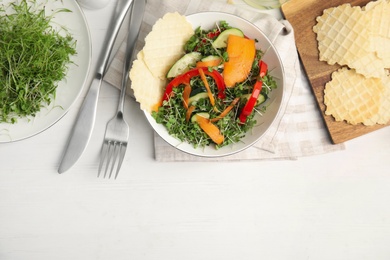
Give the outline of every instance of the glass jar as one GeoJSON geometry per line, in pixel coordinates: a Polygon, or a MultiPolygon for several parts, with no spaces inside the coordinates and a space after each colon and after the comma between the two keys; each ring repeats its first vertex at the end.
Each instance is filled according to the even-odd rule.
{"type": "Polygon", "coordinates": [[[266,10],[280,8],[281,4],[287,1],[287,0],[248,0],[244,0],[244,2],[254,8],[259,9],[266,10]]]}
{"type": "Polygon", "coordinates": [[[112,0],[77,0],[80,5],[81,6],[88,9],[99,9],[104,7],[112,0]]]}

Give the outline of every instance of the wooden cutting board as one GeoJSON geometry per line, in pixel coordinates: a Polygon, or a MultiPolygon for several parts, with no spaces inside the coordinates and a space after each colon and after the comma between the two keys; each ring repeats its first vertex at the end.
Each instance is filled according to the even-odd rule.
{"type": "Polygon", "coordinates": [[[323,91],[326,83],[330,81],[332,72],[338,69],[338,65],[331,66],[325,62],[319,61],[319,54],[317,46],[316,35],[311,28],[316,24],[316,17],[322,15],[324,9],[337,6],[345,3],[349,3],[353,6],[365,6],[370,0],[353,0],[349,1],[341,0],[324,1],[314,0],[290,0],[281,6],[282,11],[284,16],[290,23],[293,27],[295,35],[297,49],[305,70],[322,115],[333,143],[341,143],[374,131],[390,124],[384,125],[366,126],[362,125],[352,125],[348,124],[344,121],[340,122],[335,121],[333,117],[325,115],[324,95],[323,91]]]}

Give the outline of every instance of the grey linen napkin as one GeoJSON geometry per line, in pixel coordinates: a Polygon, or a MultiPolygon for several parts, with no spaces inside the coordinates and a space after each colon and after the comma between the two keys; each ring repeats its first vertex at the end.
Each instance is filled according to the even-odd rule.
{"type": "MultiPolygon", "coordinates": [[[[253,146],[241,152],[224,157],[214,158],[205,158],[193,156],[182,152],[172,147],[156,134],[154,134],[155,154],[156,161],[231,161],[277,159],[296,159],[300,157],[326,153],[345,149],[343,144],[332,145],[315,100],[301,66],[296,49],[293,29],[288,21],[278,19],[268,14],[255,11],[218,1],[202,0],[148,0],[143,24],[141,30],[137,50],[142,49],[145,37],[150,31],[153,24],[167,12],[178,12],[185,15],[202,11],[219,11],[237,15],[251,22],[264,32],[272,42],[280,55],[285,71],[285,89],[281,111],[266,134],[253,146]]],[[[121,86],[120,82],[125,43],[123,43],[113,60],[105,78],[107,82],[117,87],[121,86]]],[[[132,95],[130,87],[128,95],[132,95]]]]}

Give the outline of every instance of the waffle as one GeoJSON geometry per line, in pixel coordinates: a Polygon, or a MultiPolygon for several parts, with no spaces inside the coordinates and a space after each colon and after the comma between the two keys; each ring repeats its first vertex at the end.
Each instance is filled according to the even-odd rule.
{"type": "Polygon", "coordinates": [[[151,32],[145,37],[145,44],[143,48],[137,55],[130,70],[129,75],[131,82],[131,87],[133,90],[136,101],[140,103],[140,108],[150,113],[157,108],[160,104],[166,82],[166,75],[169,69],[184,52],[183,47],[185,43],[194,33],[192,26],[185,17],[176,12],[166,14],[153,25],[151,32]]]}
{"type": "Polygon", "coordinates": [[[370,16],[358,6],[352,6],[349,4],[345,4],[324,10],[323,15],[317,17],[317,24],[313,27],[313,31],[317,34],[318,47],[319,53],[319,60],[324,61],[331,65],[337,64],[342,65],[346,65],[351,68],[353,68],[359,73],[367,77],[373,77],[380,78],[385,75],[385,61],[378,56],[376,52],[370,50],[370,38],[372,34],[370,30],[372,24],[370,22],[370,16]]]}
{"type": "Polygon", "coordinates": [[[317,35],[319,59],[331,65],[337,64],[345,66],[332,74],[332,80],[325,85],[324,96],[324,102],[326,106],[325,114],[333,116],[336,121],[344,121],[354,125],[361,123],[365,125],[386,124],[390,122],[390,78],[388,68],[390,68],[390,0],[380,0],[371,2],[362,8],[345,4],[324,10],[323,14],[316,19],[317,23],[312,29],[317,35]]]}
{"type": "Polygon", "coordinates": [[[362,123],[365,125],[386,124],[390,121],[390,76],[387,76],[381,79],[384,86],[384,91],[382,96],[381,97],[380,105],[378,113],[372,117],[367,120],[366,120],[362,123]]]}
{"type": "Polygon", "coordinates": [[[183,46],[194,33],[192,26],[186,19],[185,17],[176,12],[174,13],[167,13],[153,25],[152,31],[145,37],[145,45],[143,49],[144,53],[144,59],[145,63],[154,76],[164,80],[167,73],[170,68],[178,59],[184,55],[184,51],[183,46]]]}
{"type": "Polygon", "coordinates": [[[326,61],[328,64],[333,65],[337,63],[341,65],[348,65],[348,63],[356,59],[356,54],[366,44],[368,36],[368,32],[365,26],[367,20],[360,7],[353,7],[349,4],[344,4],[337,7],[325,9],[322,16],[317,17],[317,24],[313,27],[313,31],[317,34],[318,48],[321,61],[326,61]]]}
{"type": "Polygon", "coordinates": [[[364,9],[369,20],[369,25],[368,23],[370,33],[369,44],[369,50],[375,52],[385,63],[385,68],[390,68],[390,11],[390,1],[382,0],[378,0],[367,4],[364,9]]]}
{"type": "Polygon", "coordinates": [[[140,51],[137,55],[137,59],[133,63],[129,76],[131,80],[131,86],[134,92],[134,96],[136,101],[140,103],[140,108],[150,113],[156,105],[160,102],[166,82],[154,76],[151,72],[147,67],[143,59],[143,51],[140,51]]]}
{"type": "Polygon", "coordinates": [[[362,123],[377,115],[380,109],[381,99],[385,89],[382,83],[382,80],[377,78],[367,78],[353,70],[346,67],[345,66],[332,74],[332,80],[325,85],[324,96],[324,102],[326,106],[325,115],[332,115],[336,121],[341,121],[345,120],[349,123],[354,125],[362,123]]]}

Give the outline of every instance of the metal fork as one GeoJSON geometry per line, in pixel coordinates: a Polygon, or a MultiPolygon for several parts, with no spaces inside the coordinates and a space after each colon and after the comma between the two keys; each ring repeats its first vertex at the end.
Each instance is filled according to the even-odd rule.
{"type": "Polygon", "coordinates": [[[145,6],[145,0],[134,0],[131,9],[129,21],[130,23],[126,46],[125,56],[123,68],[121,89],[118,107],[117,110],[116,115],[107,123],[106,130],[101,152],[101,157],[98,172],[98,178],[104,165],[104,179],[109,171],[108,178],[111,178],[114,169],[116,165],[115,180],[117,177],[124,159],[127,148],[129,133],[129,126],[123,116],[125,97],[131,61],[139,33],[145,6]]]}

